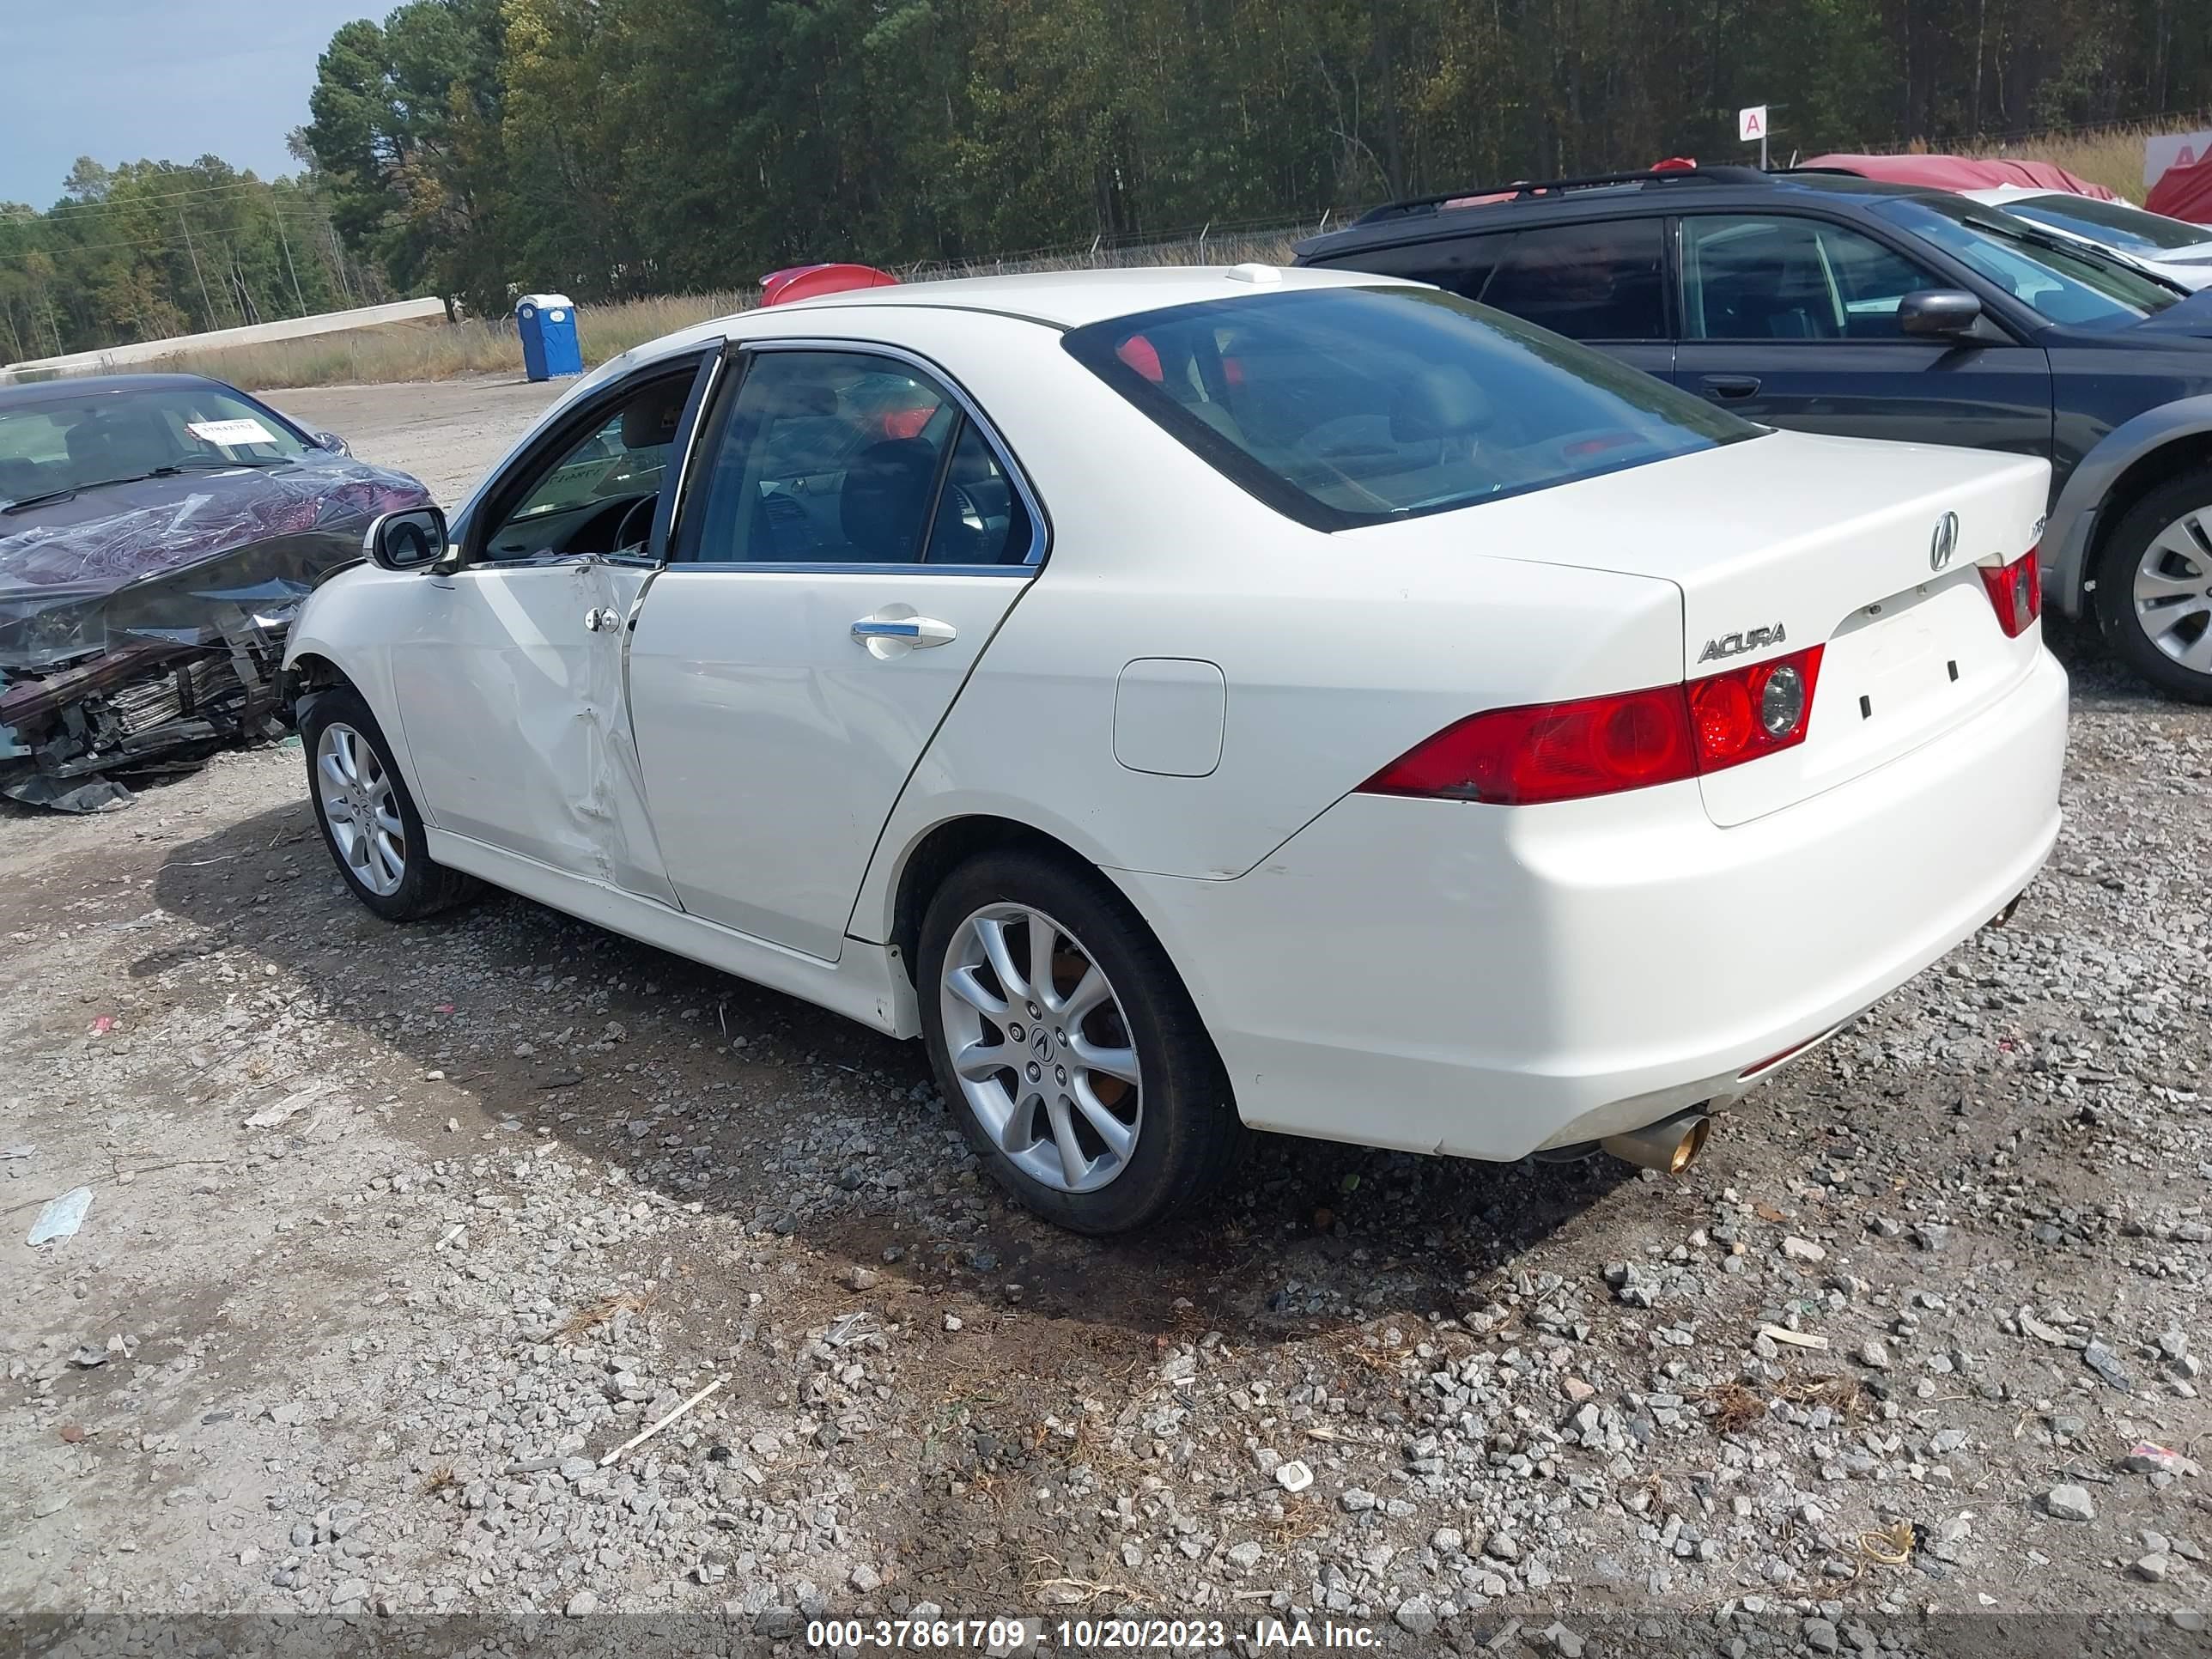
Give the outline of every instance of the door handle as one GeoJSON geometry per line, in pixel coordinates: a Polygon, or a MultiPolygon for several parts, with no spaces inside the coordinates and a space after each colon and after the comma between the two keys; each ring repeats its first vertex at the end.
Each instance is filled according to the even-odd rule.
{"type": "Polygon", "coordinates": [[[851,638],[864,644],[877,641],[895,641],[916,649],[945,644],[957,638],[957,629],[940,620],[921,617],[886,618],[871,617],[854,621],[850,629],[851,638]]]}
{"type": "Polygon", "coordinates": [[[597,632],[611,630],[618,627],[622,619],[620,614],[611,608],[596,607],[586,611],[584,617],[584,625],[587,631],[597,632]]]}
{"type": "Polygon", "coordinates": [[[1717,374],[1703,376],[1701,383],[1711,396],[1723,399],[1733,400],[1750,398],[1759,392],[1761,383],[1758,377],[1742,374],[1717,374]]]}

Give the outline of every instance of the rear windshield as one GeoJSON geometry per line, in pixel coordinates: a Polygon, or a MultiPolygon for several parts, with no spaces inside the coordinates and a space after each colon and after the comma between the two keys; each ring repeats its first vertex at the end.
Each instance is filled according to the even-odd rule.
{"type": "Polygon", "coordinates": [[[1286,515],[1320,529],[1337,530],[1462,507],[1755,437],[1763,430],[1613,360],[1504,314],[1429,289],[1378,285],[1247,295],[1119,318],[1072,331],[1064,341],[1070,353],[1224,475],[1286,515]]]}

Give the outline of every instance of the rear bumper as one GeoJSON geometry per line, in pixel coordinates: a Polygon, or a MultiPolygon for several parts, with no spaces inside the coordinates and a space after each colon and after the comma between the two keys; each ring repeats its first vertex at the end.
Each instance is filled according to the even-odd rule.
{"type": "Polygon", "coordinates": [[[1255,1127],[1500,1161],[1643,1125],[1690,1105],[1741,1095],[1771,1057],[1828,1033],[1905,981],[1994,916],[2029,883],[2054,844],[2065,737],[2066,678],[2054,659],[2039,651],[2013,691],[1939,738],[1823,794],[1731,829],[1713,825],[1694,782],[1524,810],[1355,794],[1340,801],[1248,875],[1222,882],[1116,873],[1181,968],[1231,1073],[1241,1113],[1255,1127]]]}

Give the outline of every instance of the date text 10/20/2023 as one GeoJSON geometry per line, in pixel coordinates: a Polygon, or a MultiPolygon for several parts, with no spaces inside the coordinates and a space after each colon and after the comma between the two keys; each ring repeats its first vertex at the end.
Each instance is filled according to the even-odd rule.
{"type": "Polygon", "coordinates": [[[1242,1626],[1215,1620],[1061,1620],[1017,1619],[967,1620],[836,1620],[811,1621],[805,1632],[807,1646],[840,1651],[972,1650],[1004,1659],[1049,1640],[1061,1649],[1079,1650],[1201,1651],[1243,1642],[1260,1649],[1290,1650],[1301,1649],[1365,1650],[1377,1645],[1372,1626],[1326,1620],[1261,1619],[1242,1626]]]}

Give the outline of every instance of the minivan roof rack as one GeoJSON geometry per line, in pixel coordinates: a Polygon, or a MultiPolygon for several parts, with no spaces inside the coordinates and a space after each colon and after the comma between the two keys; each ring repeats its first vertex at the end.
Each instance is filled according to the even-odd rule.
{"type": "Polygon", "coordinates": [[[1538,180],[1520,180],[1500,185],[1476,185],[1389,203],[1368,211],[1353,222],[1363,225],[1440,210],[1450,203],[1473,198],[1510,198],[1519,200],[1587,189],[1707,183],[1740,184],[1771,182],[1773,175],[1752,167],[1727,166],[1644,170],[1538,180]]]}

